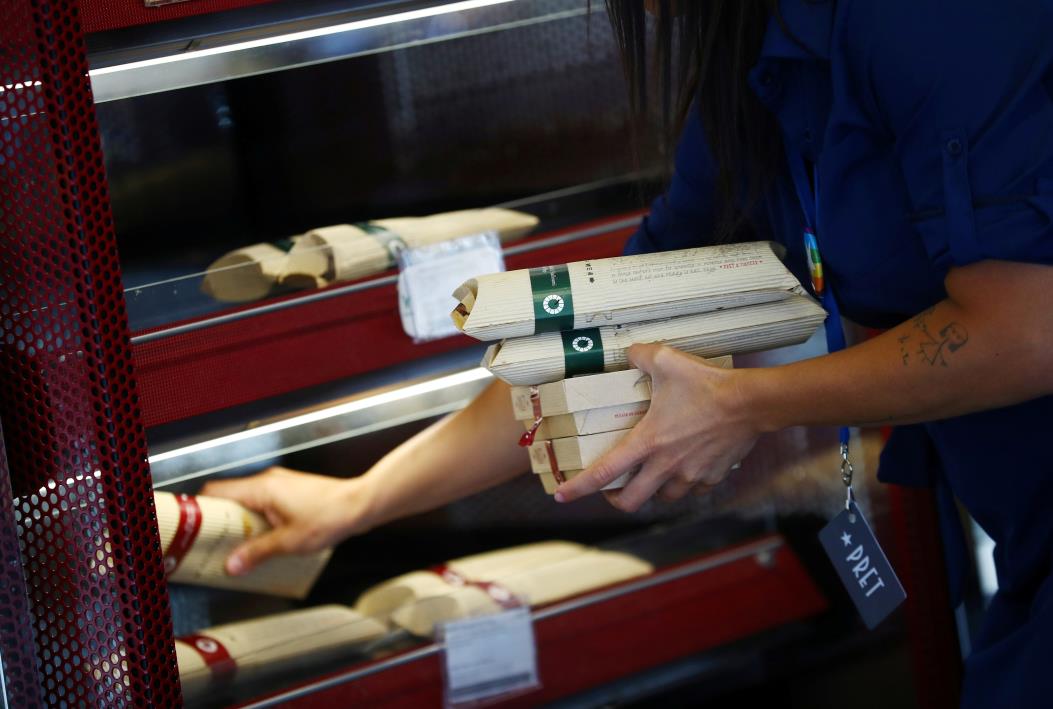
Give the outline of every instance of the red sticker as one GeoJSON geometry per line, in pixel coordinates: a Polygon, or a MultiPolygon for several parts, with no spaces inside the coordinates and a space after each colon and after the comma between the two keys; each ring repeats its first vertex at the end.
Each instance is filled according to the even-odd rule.
{"type": "Polygon", "coordinates": [[[478,588],[486,593],[502,608],[507,609],[520,607],[520,603],[510,591],[497,583],[471,580],[446,565],[442,564],[432,568],[431,571],[453,586],[469,586],[478,588]]]}
{"type": "Polygon", "coordinates": [[[175,496],[179,507],[179,518],[175,534],[167,550],[163,552],[166,577],[170,577],[178,567],[196,539],[200,531],[202,520],[201,510],[195,497],[183,494],[175,496]]]}
{"type": "Polygon", "coordinates": [[[222,643],[214,638],[202,635],[189,635],[177,639],[192,647],[204,660],[214,679],[219,680],[227,680],[235,674],[237,667],[236,663],[222,643]]]}

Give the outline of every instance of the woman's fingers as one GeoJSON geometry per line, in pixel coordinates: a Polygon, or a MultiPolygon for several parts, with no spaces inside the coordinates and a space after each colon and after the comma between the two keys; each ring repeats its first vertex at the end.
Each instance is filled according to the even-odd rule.
{"type": "Polygon", "coordinates": [[[640,472],[633,476],[629,483],[614,496],[608,498],[612,505],[625,512],[635,512],[661,488],[669,477],[671,471],[653,461],[651,463],[645,463],[640,472]]]}
{"type": "Polygon", "coordinates": [[[626,473],[637,467],[647,457],[651,447],[638,427],[633,430],[612,449],[580,475],[558,487],[555,496],[556,502],[569,502],[599,491],[626,473]]]}

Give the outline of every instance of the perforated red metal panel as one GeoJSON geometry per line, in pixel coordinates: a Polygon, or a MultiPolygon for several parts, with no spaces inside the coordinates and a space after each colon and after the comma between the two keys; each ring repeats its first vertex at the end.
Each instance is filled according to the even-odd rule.
{"type": "Polygon", "coordinates": [[[3,431],[0,427],[0,653],[8,706],[32,709],[43,706],[38,686],[32,629],[28,622],[28,596],[24,577],[21,570],[20,553],[9,473],[3,441],[3,431]]]}
{"type": "Polygon", "coordinates": [[[146,455],[145,437],[137,402],[112,221],[76,3],[35,0],[0,1],[0,418],[10,471],[0,489],[5,502],[13,500],[12,519],[5,519],[0,505],[0,552],[16,537],[26,595],[19,610],[16,587],[3,586],[3,636],[32,633],[36,667],[35,686],[23,691],[48,707],[123,707],[176,706],[180,701],[171,627],[146,455]]]}

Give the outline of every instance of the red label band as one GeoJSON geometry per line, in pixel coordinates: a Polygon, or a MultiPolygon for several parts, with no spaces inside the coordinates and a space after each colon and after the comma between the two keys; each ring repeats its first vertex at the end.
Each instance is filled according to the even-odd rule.
{"type": "Polygon", "coordinates": [[[230,678],[236,673],[237,665],[223,644],[214,638],[202,635],[189,635],[177,639],[191,647],[202,657],[210,671],[214,680],[226,680],[230,678]]]}
{"type": "Polygon", "coordinates": [[[550,466],[551,473],[555,481],[559,484],[566,482],[565,477],[560,470],[557,458],[554,450],[554,446],[551,440],[546,440],[544,443],[550,466]]]}
{"type": "Polygon", "coordinates": [[[200,507],[195,497],[183,494],[176,495],[179,511],[179,517],[175,534],[168,548],[163,554],[166,577],[170,577],[178,567],[196,539],[201,528],[202,516],[200,507]]]}
{"type": "Polygon", "coordinates": [[[485,592],[501,607],[506,610],[520,607],[520,603],[510,591],[499,584],[490,582],[470,580],[447,565],[441,563],[430,570],[452,586],[469,586],[477,588],[485,592]]]}
{"type": "Polygon", "coordinates": [[[528,447],[533,443],[536,433],[543,421],[543,415],[541,409],[539,390],[539,386],[530,386],[530,399],[535,420],[531,428],[521,436],[519,443],[520,447],[528,447]]]}

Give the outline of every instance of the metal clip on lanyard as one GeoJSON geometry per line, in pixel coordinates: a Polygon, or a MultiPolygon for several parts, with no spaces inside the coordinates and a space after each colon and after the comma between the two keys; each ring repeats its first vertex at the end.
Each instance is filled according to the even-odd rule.
{"type": "MultiPolygon", "coordinates": [[[[813,168],[810,184],[804,159],[787,146],[786,151],[793,181],[805,220],[803,239],[813,291],[829,314],[824,324],[829,353],[833,353],[846,348],[845,337],[838,306],[831,289],[825,281],[822,261],[816,236],[819,195],[819,173],[813,168]]],[[[849,444],[850,432],[848,427],[843,426],[839,429],[840,451],[840,471],[842,481],[846,487],[845,510],[849,510],[854,498],[852,489],[853,467],[849,457],[849,444]]]]}

